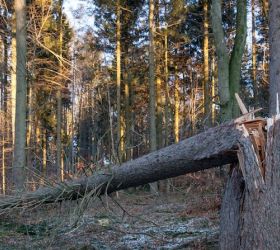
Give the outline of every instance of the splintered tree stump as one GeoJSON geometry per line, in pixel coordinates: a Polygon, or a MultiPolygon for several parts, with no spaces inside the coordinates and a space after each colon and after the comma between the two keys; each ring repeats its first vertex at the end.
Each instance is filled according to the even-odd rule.
{"type": "Polygon", "coordinates": [[[267,132],[267,139],[265,143],[263,140],[264,136],[263,131],[264,123],[260,126],[255,127],[254,131],[245,124],[240,127],[243,134],[240,138],[238,144],[238,152],[239,164],[233,166],[226,187],[221,211],[220,242],[220,248],[229,250],[236,249],[280,249],[280,174],[280,120],[275,118],[268,119],[267,132]],[[259,131],[259,134],[254,132],[259,131]]]}

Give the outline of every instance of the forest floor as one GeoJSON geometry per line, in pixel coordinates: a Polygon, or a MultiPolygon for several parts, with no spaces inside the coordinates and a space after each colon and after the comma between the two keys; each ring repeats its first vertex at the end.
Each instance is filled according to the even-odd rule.
{"type": "Polygon", "coordinates": [[[104,249],[212,249],[218,249],[219,211],[224,180],[209,171],[181,177],[176,179],[176,188],[168,194],[152,195],[143,188],[135,190],[135,189],[118,192],[118,196],[97,198],[85,199],[77,201],[66,201],[60,204],[44,205],[32,210],[12,212],[11,214],[0,217],[0,249],[67,249],[71,250],[104,249]]]}

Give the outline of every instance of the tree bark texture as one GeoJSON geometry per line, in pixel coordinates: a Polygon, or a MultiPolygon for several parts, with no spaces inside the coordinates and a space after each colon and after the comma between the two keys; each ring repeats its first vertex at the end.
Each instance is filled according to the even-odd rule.
{"type": "Polygon", "coordinates": [[[247,31],[247,0],[237,0],[237,5],[236,28],[236,34],[234,40],[234,45],[233,49],[231,53],[229,65],[229,78],[230,94],[231,100],[230,100],[232,107],[232,112],[233,118],[239,117],[240,113],[239,107],[235,99],[235,94],[240,92],[241,71],[242,63],[242,59],[246,43],[247,31]]]}
{"type": "Polygon", "coordinates": [[[121,108],[121,79],[122,75],[121,56],[121,5],[120,0],[117,0],[116,5],[116,14],[117,18],[116,23],[116,65],[117,70],[116,74],[117,80],[116,78],[117,88],[117,112],[118,116],[117,121],[117,153],[122,157],[123,152],[124,148],[124,141],[123,134],[124,130],[123,126],[122,121],[123,116],[121,108]]]}
{"type": "Polygon", "coordinates": [[[26,68],[26,56],[27,52],[26,37],[26,0],[15,0],[16,24],[16,53],[17,57],[16,72],[16,99],[15,134],[14,154],[13,159],[13,169],[14,181],[17,191],[23,190],[24,183],[25,177],[25,172],[26,154],[25,150],[26,144],[26,122],[27,100],[27,91],[26,68]]]}
{"type": "Polygon", "coordinates": [[[251,4],[252,20],[252,76],[253,84],[254,96],[257,101],[258,99],[258,95],[257,70],[257,39],[256,34],[257,36],[256,27],[256,15],[255,17],[256,4],[255,0],[251,0],[251,4]]]}
{"type": "MultiPolygon", "coordinates": [[[[153,0],[149,0],[149,129],[150,133],[149,140],[150,152],[157,150],[157,141],[156,118],[156,103],[157,97],[155,81],[155,43],[154,39],[155,33],[155,1],[153,0]]],[[[151,183],[150,186],[152,192],[157,193],[158,191],[158,187],[157,183],[151,183]]]]}
{"type": "Polygon", "coordinates": [[[17,57],[16,52],[17,54],[16,45],[16,36],[15,38],[16,31],[15,14],[13,14],[12,31],[11,51],[11,72],[10,91],[10,107],[11,111],[12,129],[12,141],[14,146],[15,138],[15,125],[16,107],[16,75],[17,61],[17,57]]]}
{"type": "MultiPolygon", "coordinates": [[[[63,79],[60,79],[61,83],[60,87],[59,85],[58,87],[56,95],[57,105],[57,109],[56,113],[57,115],[56,136],[56,156],[57,174],[60,178],[61,181],[65,180],[64,179],[64,171],[62,161],[62,131],[62,89],[63,79]]],[[[62,51],[63,43],[63,29],[62,24],[63,26],[62,19],[62,7],[63,1],[61,0],[59,2],[59,30],[58,28],[59,36],[59,43],[58,41],[59,52],[60,58],[58,63],[59,65],[59,71],[60,75],[63,75],[63,68],[62,59],[63,55],[62,51]]]]}
{"type": "Polygon", "coordinates": [[[150,96],[149,105],[149,115],[150,145],[150,151],[154,151],[157,149],[156,134],[157,136],[156,129],[156,96],[155,75],[155,47],[154,49],[155,43],[154,45],[155,26],[154,13],[155,5],[154,0],[150,0],[149,3],[149,98],[150,96]]]}
{"type": "MultiPolygon", "coordinates": [[[[270,74],[270,96],[269,105],[270,115],[275,115],[277,111],[277,92],[280,99],[280,62],[279,58],[280,52],[280,28],[279,30],[280,20],[279,18],[280,14],[280,5],[278,0],[272,0],[274,1],[270,1],[269,16],[269,43],[270,51],[273,53],[270,53],[270,74]]],[[[278,101],[278,111],[279,109],[280,101],[278,101]]]]}
{"type": "Polygon", "coordinates": [[[211,17],[212,27],[214,35],[214,40],[216,51],[217,56],[218,76],[218,87],[221,109],[221,120],[230,120],[232,115],[231,114],[231,109],[229,104],[230,102],[229,76],[229,63],[230,59],[229,58],[227,46],[225,41],[225,37],[224,30],[222,24],[222,7],[221,0],[213,0],[211,8],[211,17]]]}
{"type": "Polygon", "coordinates": [[[234,40],[234,45],[230,54],[226,42],[223,26],[222,17],[222,0],[213,0],[212,2],[211,13],[212,27],[214,35],[214,40],[218,62],[218,86],[221,110],[221,120],[226,121],[238,117],[239,113],[239,108],[235,100],[235,93],[239,93],[240,87],[242,58],[246,42],[247,30],[247,0],[237,0],[236,29],[236,34],[234,40]]]}
{"type": "Polygon", "coordinates": [[[206,0],[203,3],[203,12],[204,16],[203,25],[204,30],[203,51],[204,68],[203,69],[204,73],[203,86],[203,94],[204,104],[203,102],[204,108],[204,114],[206,118],[206,121],[207,125],[210,125],[210,107],[211,97],[209,94],[211,90],[210,90],[209,63],[209,21],[208,14],[209,16],[208,9],[208,1],[206,0]]]}

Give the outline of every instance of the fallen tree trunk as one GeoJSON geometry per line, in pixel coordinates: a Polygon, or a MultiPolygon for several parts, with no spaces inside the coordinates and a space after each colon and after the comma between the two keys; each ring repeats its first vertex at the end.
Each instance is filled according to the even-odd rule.
{"type": "Polygon", "coordinates": [[[119,166],[114,166],[109,170],[97,173],[91,176],[76,180],[65,182],[53,187],[47,187],[41,188],[34,192],[24,194],[20,197],[13,197],[0,200],[0,209],[30,205],[37,202],[44,203],[48,203],[60,201],[68,199],[76,199],[92,191],[99,195],[112,192],[130,187],[134,187],[156,181],[206,169],[238,161],[236,152],[238,140],[242,133],[236,129],[236,124],[232,123],[228,123],[218,127],[207,130],[207,131],[173,145],[154,152],[132,161],[127,162],[119,166]]]}
{"type": "Polygon", "coordinates": [[[86,194],[99,195],[160,180],[226,164],[232,164],[232,169],[223,201],[221,215],[221,226],[220,245],[221,249],[280,249],[280,153],[280,119],[268,119],[268,135],[266,140],[266,120],[262,119],[247,121],[238,119],[233,123],[225,124],[160,150],[121,165],[113,167],[108,171],[97,173],[90,177],[71,181],[52,187],[41,188],[34,192],[28,193],[20,196],[0,200],[0,210],[23,206],[32,206],[38,203],[48,203],[70,199],[76,199],[86,194]]]}

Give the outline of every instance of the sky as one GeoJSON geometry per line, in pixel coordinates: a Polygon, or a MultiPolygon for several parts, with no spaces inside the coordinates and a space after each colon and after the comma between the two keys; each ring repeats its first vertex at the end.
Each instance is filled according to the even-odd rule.
{"type": "Polygon", "coordinates": [[[83,0],[64,0],[64,4],[63,8],[65,13],[69,19],[69,21],[71,25],[77,33],[81,33],[81,29],[88,27],[86,26],[93,27],[94,25],[94,16],[89,14],[85,14],[85,13],[89,13],[88,9],[89,5],[83,0]]]}

